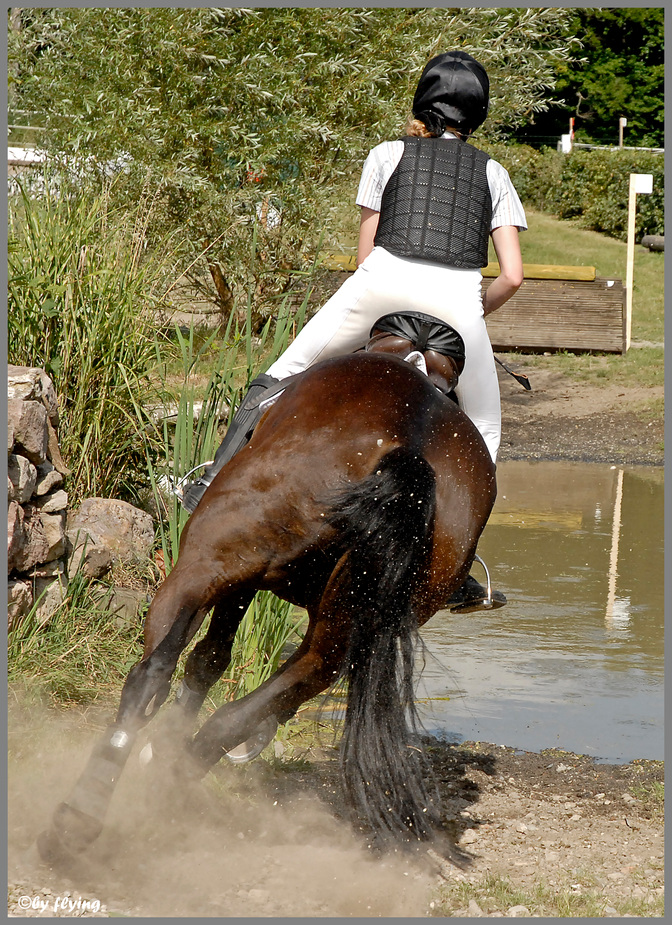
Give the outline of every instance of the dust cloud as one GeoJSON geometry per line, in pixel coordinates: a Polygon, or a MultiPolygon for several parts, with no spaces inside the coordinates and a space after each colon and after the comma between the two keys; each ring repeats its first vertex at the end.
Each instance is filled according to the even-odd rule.
{"type": "MultiPolygon", "coordinates": [[[[65,895],[101,905],[108,913],[140,917],[425,917],[436,879],[408,857],[376,858],[312,786],[297,783],[296,774],[270,775],[260,760],[242,768],[222,764],[202,782],[175,792],[157,774],[141,767],[137,756],[142,743],[137,743],[117,788],[102,836],[65,872],[35,864],[33,844],[37,834],[46,827],[57,804],[66,799],[107,719],[103,718],[97,728],[73,711],[57,714],[10,704],[8,779],[8,876],[10,885],[19,883],[22,894],[46,897],[49,902],[65,895]],[[293,778],[290,784],[276,778],[293,778]]],[[[28,911],[15,914],[34,916],[41,913],[28,911]]]]}

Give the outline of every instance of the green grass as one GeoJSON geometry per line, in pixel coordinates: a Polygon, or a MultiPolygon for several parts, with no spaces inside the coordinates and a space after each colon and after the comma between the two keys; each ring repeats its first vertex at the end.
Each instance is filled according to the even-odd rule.
{"type": "Polygon", "coordinates": [[[532,916],[549,917],[575,917],[600,918],[605,916],[605,907],[612,906],[619,915],[631,915],[661,918],[664,914],[664,896],[656,894],[650,903],[644,898],[605,898],[592,873],[584,870],[572,872],[571,876],[566,877],[567,883],[557,888],[541,880],[525,890],[517,887],[506,877],[487,873],[479,882],[455,881],[441,886],[431,914],[436,917],[452,917],[459,910],[467,908],[470,900],[474,900],[485,914],[500,912],[504,914],[513,906],[524,905],[532,916]]]}
{"type": "Polygon", "coordinates": [[[46,622],[41,622],[37,610],[38,601],[20,623],[8,633],[8,680],[10,688],[23,700],[37,700],[54,705],[84,705],[109,702],[116,697],[129,670],[141,655],[141,624],[119,624],[106,607],[111,589],[101,594],[102,586],[83,578],[79,573],[70,580],[65,599],[46,622]]]}
{"type": "Polygon", "coordinates": [[[665,790],[664,781],[653,781],[648,783],[639,785],[635,785],[630,788],[633,795],[642,802],[643,806],[647,809],[656,817],[661,819],[664,817],[665,801],[665,790]]]}
{"type": "MultiPolygon", "coordinates": [[[[595,267],[597,276],[609,279],[616,278],[625,282],[627,247],[625,243],[598,233],[580,228],[573,223],[527,209],[528,230],[520,235],[522,256],[525,263],[595,267]]],[[[635,249],[633,303],[632,340],[662,343],[664,338],[664,254],[651,252],[637,245],[635,249]]]]}
{"type": "Polygon", "coordinates": [[[149,390],[148,369],[154,355],[152,309],[158,306],[170,250],[166,242],[161,260],[144,261],[144,239],[152,208],[149,202],[139,202],[134,211],[122,214],[110,208],[109,190],[69,189],[63,177],[44,172],[45,193],[38,198],[22,187],[9,201],[8,292],[8,354],[10,363],[44,368],[52,379],[59,399],[61,453],[72,474],[68,487],[72,501],[96,495],[120,497],[130,501],[143,479],[136,432],[145,428],[146,416],[136,410],[145,406],[149,390]]]}

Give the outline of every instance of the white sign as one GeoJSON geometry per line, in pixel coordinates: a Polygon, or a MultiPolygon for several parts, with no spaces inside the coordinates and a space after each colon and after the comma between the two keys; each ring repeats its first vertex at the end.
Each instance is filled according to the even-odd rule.
{"type": "Polygon", "coordinates": [[[645,174],[632,174],[634,192],[638,194],[651,194],[653,186],[653,175],[645,174]]]}
{"type": "Polygon", "coordinates": [[[619,122],[620,126],[622,127],[626,127],[627,125],[627,118],[623,117],[620,117],[619,122]]]}

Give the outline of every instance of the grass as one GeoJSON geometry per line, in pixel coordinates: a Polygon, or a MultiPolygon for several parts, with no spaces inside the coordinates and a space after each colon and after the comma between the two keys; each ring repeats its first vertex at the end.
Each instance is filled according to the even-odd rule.
{"type": "Polygon", "coordinates": [[[116,696],[131,666],[141,657],[140,640],[141,624],[119,624],[110,613],[108,607],[111,588],[101,596],[101,586],[83,578],[79,572],[70,581],[64,601],[46,622],[41,622],[37,610],[38,601],[17,627],[8,633],[8,682],[15,695],[24,700],[37,700],[60,706],[106,703],[116,696]]]}
{"type": "Polygon", "coordinates": [[[664,914],[664,897],[659,894],[649,894],[654,898],[648,903],[646,897],[622,897],[606,899],[592,873],[585,871],[573,871],[567,879],[567,883],[559,887],[540,881],[527,888],[521,888],[514,885],[509,878],[487,873],[479,882],[457,881],[442,885],[432,908],[432,915],[436,917],[452,917],[457,911],[466,909],[470,901],[474,900],[486,915],[496,912],[505,914],[512,906],[525,906],[531,916],[604,918],[606,908],[610,906],[620,915],[630,915],[661,918],[664,914]]]}
{"type": "Polygon", "coordinates": [[[648,783],[639,785],[632,786],[630,789],[632,793],[654,817],[662,819],[664,817],[665,801],[665,792],[664,781],[653,781],[648,783]]]}
{"type": "Polygon", "coordinates": [[[136,411],[144,406],[149,387],[147,372],[154,355],[151,307],[158,305],[169,249],[153,264],[143,259],[146,228],[151,216],[151,202],[138,202],[135,211],[121,214],[110,209],[109,190],[69,189],[63,176],[43,173],[44,193],[38,197],[22,186],[9,200],[8,293],[8,354],[11,364],[44,367],[53,381],[59,401],[61,453],[73,474],[68,487],[73,500],[98,494],[131,499],[142,480],[136,432],[145,427],[145,415],[136,411]]]}
{"type": "MultiPolygon", "coordinates": [[[[625,280],[627,247],[625,243],[598,233],[579,228],[573,223],[527,209],[528,228],[520,237],[523,260],[527,263],[561,265],[594,266],[599,277],[625,280]]],[[[632,334],[633,341],[663,343],[664,337],[664,254],[649,251],[641,246],[635,246],[632,334]]]]}

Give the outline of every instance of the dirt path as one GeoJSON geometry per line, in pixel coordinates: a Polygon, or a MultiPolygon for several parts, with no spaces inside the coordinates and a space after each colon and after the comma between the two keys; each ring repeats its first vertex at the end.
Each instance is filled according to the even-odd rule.
{"type": "Polygon", "coordinates": [[[664,424],[662,416],[651,420],[636,410],[646,402],[663,397],[663,388],[626,387],[616,384],[597,386],[578,383],[556,372],[533,367],[528,369],[522,364],[515,369],[529,376],[533,389],[527,392],[508,374],[498,368],[502,403],[502,440],[499,461],[514,459],[556,459],[627,464],[649,464],[662,465],[664,461],[663,446],[664,424]]]}
{"type": "MultiPolygon", "coordinates": [[[[662,762],[637,762],[623,766],[605,765],[563,752],[525,753],[481,743],[451,746],[431,741],[430,750],[442,792],[447,827],[473,859],[469,869],[445,868],[442,875],[431,863],[395,856],[381,860],[371,856],[364,842],[342,821],[332,748],[296,761],[258,762],[245,768],[222,767],[188,798],[171,796],[161,804],[136,767],[123,783],[106,833],[75,869],[60,871],[34,867],[25,854],[44,821],[68,789],[87,756],[91,732],[73,715],[44,723],[33,737],[15,729],[10,741],[9,915],[37,917],[95,916],[298,917],[663,916],[663,859],[662,762]]],[[[662,464],[663,421],[645,421],[633,410],[651,390],[579,387],[543,370],[529,370],[534,390],[527,394],[507,374],[501,373],[504,433],[501,459],[574,459],[626,464],[662,464]]]]}

